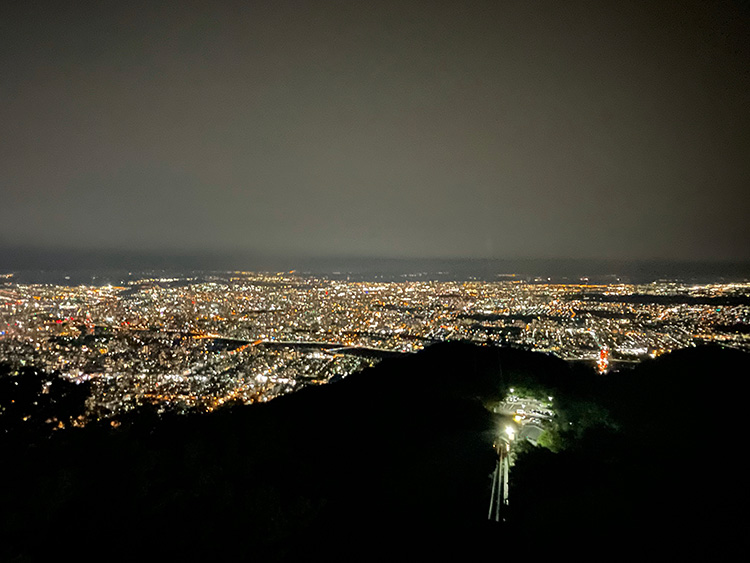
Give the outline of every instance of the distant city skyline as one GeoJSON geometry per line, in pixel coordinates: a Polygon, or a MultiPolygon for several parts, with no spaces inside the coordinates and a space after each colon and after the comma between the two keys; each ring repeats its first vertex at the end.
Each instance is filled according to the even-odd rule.
{"type": "Polygon", "coordinates": [[[658,283],[636,284],[588,279],[549,284],[546,277],[526,283],[518,276],[489,281],[438,281],[414,273],[396,280],[335,279],[292,273],[192,273],[186,276],[132,275],[110,284],[29,284],[9,277],[0,287],[0,365],[32,365],[68,380],[93,382],[87,414],[106,418],[149,402],[182,412],[192,409],[213,410],[228,401],[262,402],[311,384],[316,385],[345,377],[386,357],[415,352],[439,342],[461,341],[531,349],[589,364],[603,374],[615,363],[632,364],[679,349],[708,344],[750,350],[747,315],[750,299],[750,281],[735,283],[658,283]]]}
{"type": "Polygon", "coordinates": [[[0,123],[0,251],[0,270],[36,256],[131,256],[138,254],[179,261],[179,256],[246,256],[290,262],[346,256],[359,258],[592,259],[750,262],[750,19],[746,2],[719,2],[398,2],[386,0],[366,5],[359,2],[147,2],[5,3],[0,9],[0,123]]]}

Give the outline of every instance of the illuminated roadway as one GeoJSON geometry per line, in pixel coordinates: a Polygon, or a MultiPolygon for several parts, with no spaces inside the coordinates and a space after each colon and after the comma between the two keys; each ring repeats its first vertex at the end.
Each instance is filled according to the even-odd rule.
{"type": "Polygon", "coordinates": [[[492,480],[492,489],[487,519],[495,521],[505,521],[504,513],[509,501],[509,471],[512,453],[512,444],[517,440],[528,440],[535,445],[544,430],[543,425],[554,416],[551,406],[551,396],[548,402],[512,395],[507,399],[494,408],[493,412],[500,414],[507,418],[495,441],[495,447],[498,457],[492,480]]]}

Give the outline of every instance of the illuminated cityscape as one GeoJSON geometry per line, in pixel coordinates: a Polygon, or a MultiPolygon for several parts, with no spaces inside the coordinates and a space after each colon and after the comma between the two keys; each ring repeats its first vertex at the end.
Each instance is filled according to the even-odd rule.
{"type": "Polygon", "coordinates": [[[585,361],[601,372],[681,348],[711,343],[750,351],[750,283],[691,284],[669,281],[641,284],[593,284],[584,278],[565,285],[504,275],[497,281],[438,281],[407,274],[399,281],[357,281],[291,273],[212,272],[170,277],[144,277],[133,273],[119,285],[94,286],[18,283],[11,274],[4,276],[0,285],[0,360],[12,366],[34,366],[73,382],[91,381],[88,417],[105,418],[150,402],[161,411],[211,410],[227,402],[261,403],[301,387],[337,380],[391,355],[415,352],[436,341],[458,340],[495,345],[509,345],[553,354],[568,360],[585,361]]]}
{"type": "Polygon", "coordinates": [[[703,407],[719,392],[742,398],[750,394],[750,3],[746,1],[475,1],[69,2],[4,2],[0,8],[0,423],[1,464],[0,563],[86,559],[180,561],[481,561],[539,553],[574,560],[656,559],[726,561],[743,552],[746,473],[739,440],[743,409],[703,407]]]}

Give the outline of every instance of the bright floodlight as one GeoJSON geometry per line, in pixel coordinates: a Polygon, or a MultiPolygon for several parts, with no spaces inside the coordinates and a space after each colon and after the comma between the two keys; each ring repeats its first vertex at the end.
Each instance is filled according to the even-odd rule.
{"type": "Polygon", "coordinates": [[[511,426],[506,426],[505,428],[505,432],[512,441],[514,438],[515,433],[515,429],[511,426]]]}

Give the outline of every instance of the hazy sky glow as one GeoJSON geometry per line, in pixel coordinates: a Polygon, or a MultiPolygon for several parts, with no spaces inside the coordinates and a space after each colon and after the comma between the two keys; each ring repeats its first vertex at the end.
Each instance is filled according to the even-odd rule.
{"type": "Polygon", "coordinates": [[[307,256],[672,258],[750,260],[750,38],[746,2],[500,2],[378,2],[142,2],[20,2],[0,9],[0,245],[169,251],[250,251],[307,256]]]}

